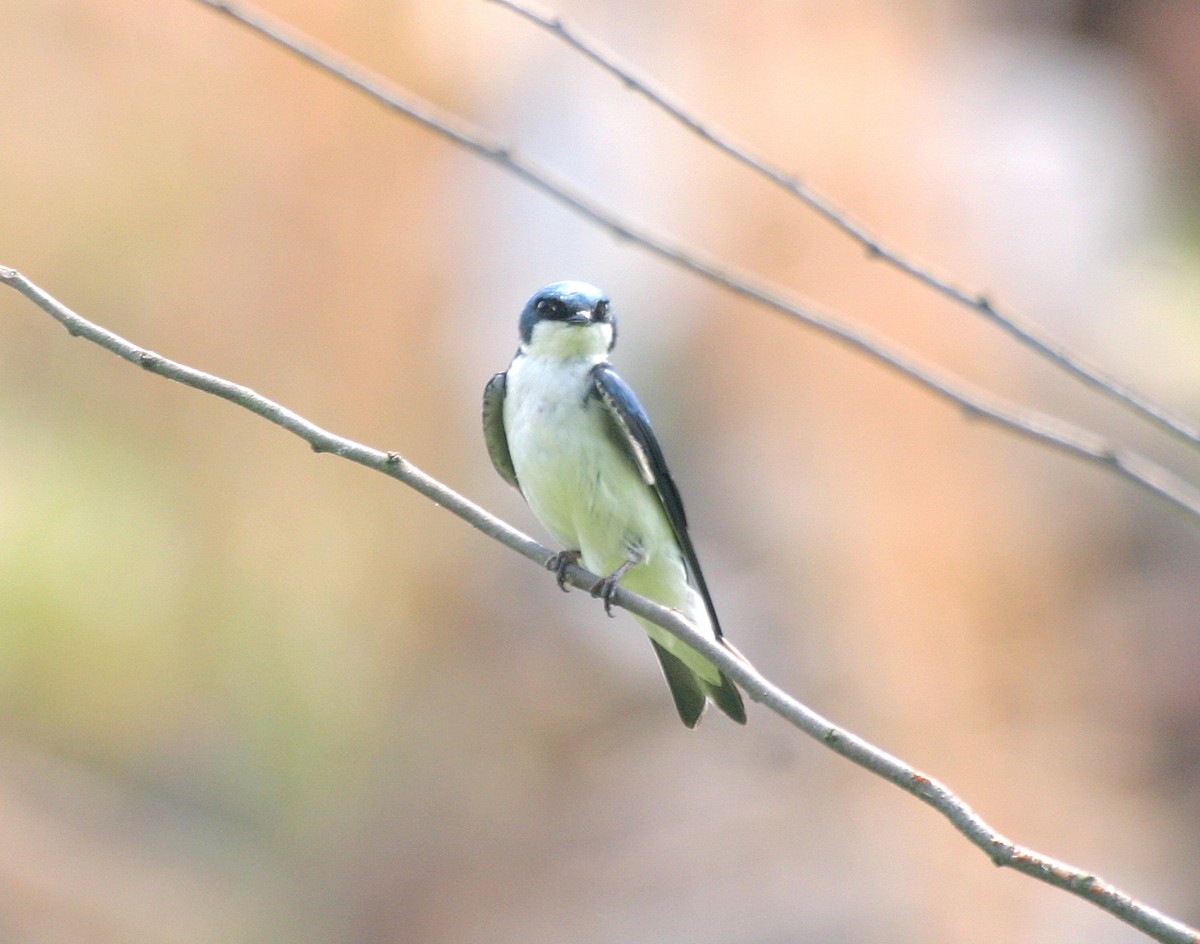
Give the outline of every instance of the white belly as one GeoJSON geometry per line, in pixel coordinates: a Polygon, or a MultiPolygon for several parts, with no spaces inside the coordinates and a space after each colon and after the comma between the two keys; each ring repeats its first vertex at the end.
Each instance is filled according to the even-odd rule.
{"type": "MultiPolygon", "coordinates": [[[[580,550],[585,567],[604,577],[636,555],[644,562],[628,571],[620,585],[668,607],[681,611],[700,631],[715,635],[700,594],[688,583],[686,568],[670,523],[653,489],[613,439],[603,407],[590,395],[590,372],[597,360],[560,361],[527,356],[516,359],[507,371],[504,422],[509,449],[521,491],[537,518],[567,550],[580,550]]],[[[661,628],[638,619],[652,638],[707,680],[718,685],[722,679],[714,665],[661,628]]]]}
{"type": "Polygon", "coordinates": [[[515,361],[508,373],[504,419],[510,452],[522,492],[535,515],[565,548],[580,550],[587,568],[602,575],[609,574],[640,549],[647,563],[632,570],[622,583],[669,606],[683,609],[686,599],[686,577],[670,525],[653,490],[646,484],[630,459],[614,444],[602,406],[586,394],[590,387],[590,371],[596,361],[549,362],[528,356],[515,361]]]}

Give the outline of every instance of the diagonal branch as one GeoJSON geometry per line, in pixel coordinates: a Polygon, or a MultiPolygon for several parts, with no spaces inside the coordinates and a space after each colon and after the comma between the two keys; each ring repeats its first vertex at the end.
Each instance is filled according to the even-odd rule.
{"type": "Polygon", "coordinates": [[[986,394],[947,373],[941,372],[863,329],[814,310],[796,305],[774,290],[685,250],[610,213],[606,208],[551,177],[545,171],[473,126],[402,90],[358,64],[344,60],[297,31],[226,0],[197,0],[237,21],[400,114],[507,171],[598,226],[716,284],[814,328],[876,360],[962,408],[970,417],[983,419],[1048,446],[1098,464],[1175,505],[1195,518],[1200,518],[1200,492],[1167,469],[1134,451],[1119,449],[1094,432],[1040,412],[1021,408],[1003,399],[986,394]]]}
{"type": "Polygon", "coordinates": [[[624,64],[600,45],[564,22],[561,18],[540,13],[514,0],[490,0],[546,30],[643,97],[705,141],[793,195],[862,246],[871,257],[878,258],[944,296],[976,312],[1082,382],[1093,387],[1181,439],[1200,446],[1200,425],[1171,411],[1103,372],[1046,335],[1041,329],[996,308],[986,295],[974,295],[920,266],[880,241],[827,199],[793,175],[782,170],[715,130],[624,64]]]}
{"type": "MultiPolygon", "coordinates": [[[[1096,876],[1016,844],[993,829],[948,787],[818,714],[760,675],[754,668],[694,629],[681,615],[618,586],[612,602],[666,629],[707,657],[741,686],[747,695],[807,734],[857,765],[884,778],[934,808],[999,867],[1009,867],[1085,899],[1164,944],[1200,944],[1200,932],[1144,904],[1096,876]]],[[[553,556],[551,551],[411,464],[396,453],[377,450],[331,433],[249,388],[165,358],[79,316],[15,270],[0,266],[0,281],[15,289],[62,324],[72,336],[83,338],[148,371],[234,403],[307,441],[315,452],[331,453],[396,478],[490,537],[545,567],[553,556]]],[[[573,564],[565,576],[572,586],[592,590],[601,578],[573,564]]]]}

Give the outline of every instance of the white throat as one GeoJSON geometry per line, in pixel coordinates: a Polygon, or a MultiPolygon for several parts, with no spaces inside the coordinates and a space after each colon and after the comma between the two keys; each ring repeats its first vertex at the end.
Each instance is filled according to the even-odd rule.
{"type": "Polygon", "coordinates": [[[521,351],[524,355],[551,360],[564,361],[576,359],[583,359],[597,362],[606,359],[612,342],[612,324],[594,323],[587,325],[575,325],[557,321],[542,321],[535,324],[529,342],[522,344],[521,351]]]}

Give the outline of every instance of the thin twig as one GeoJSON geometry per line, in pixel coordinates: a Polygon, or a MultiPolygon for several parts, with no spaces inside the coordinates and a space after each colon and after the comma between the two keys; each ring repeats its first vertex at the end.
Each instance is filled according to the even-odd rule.
{"type": "Polygon", "coordinates": [[[939,293],[981,315],[1082,382],[1097,389],[1181,439],[1200,446],[1200,425],[1150,400],[1052,340],[1043,330],[997,308],[986,295],[973,294],[934,274],[883,243],[826,198],[801,181],[796,175],[787,173],[718,132],[618,60],[616,56],[556,16],[541,13],[513,0],[490,0],[541,27],[616,78],[627,87],[652,103],[700,138],[793,195],[862,246],[869,256],[883,261],[939,293]]]}
{"type": "Polygon", "coordinates": [[[405,92],[360,65],[342,59],[298,31],[225,0],[195,0],[226,15],[368,95],[380,103],[509,172],[600,227],[714,283],[812,327],[861,352],[961,407],[970,417],[982,419],[1072,455],[1095,462],[1200,519],[1200,492],[1160,465],[1135,452],[1114,447],[1100,435],[1047,414],[1021,408],[1003,399],[988,395],[949,375],[920,362],[916,357],[862,329],[815,310],[796,305],[777,292],[695,254],[683,250],[652,233],[623,220],[563,183],[553,180],[548,173],[463,120],[405,92]]]}
{"type": "MultiPolygon", "coordinates": [[[[681,615],[618,586],[612,602],[662,627],[705,655],[741,686],[748,696],[853,763],[888,780],[938,811],[998,866],[1010,867],[1089,901],[1164,944],[1200,944],[1200,932],[1140,902],[1097,876],[1017,845],[993,829],[948,787],[809,709],[729,651],[695,630],[681,615]]],[[[84,338],[151,372],[237,404],[307,441],[316,452],[335,454],[398,479],[480,531],[546,568],[553,552],[433,478],[396,453],[381,451],[333,434],[249,388],[187,366],[140,347],[75,313],[13,269],[0,266],[0,282],[10,285],[62,324],[72,336],[84,338]]],[[[575,587],[592,590],[601,578],[573,564],[565,577],[575,587]]]]}

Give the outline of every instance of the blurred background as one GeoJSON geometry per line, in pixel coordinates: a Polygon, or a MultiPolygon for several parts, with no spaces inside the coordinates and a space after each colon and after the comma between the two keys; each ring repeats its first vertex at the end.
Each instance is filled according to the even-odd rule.
{"type": "MultiPolygon", "coordinates": [[[[1141,935],[1079,899],[994,867],[933,812],[753,707],[744,731],[713,712],[694,733],[680,726],[644,635],[625,614],[616,618],[393,481],[327,455],[229,404],[153,377],[68,334],[11,290],[0,302],[0,937],[12,943],[488,942],[1136,942],[1141,935]]],[[[944,780],[1010,838],[1093,871],[1183,920],[1200,923],[1200,529],[1172,507],[1102,471],[981,423],[857,354],[619,243],[522,185],[189,0],[6,0],[0,42],[0,264],[16,267],[81,314],[161,354],[250,386],[339,434],[394,451],[542,540],[546,535],[489,466],[479,430],[479,393],[515,350],[517,312],[541,284],[576,277],[607,289],[622,325],[615,363],[647,404],[687,501],[695,538],[727,632],[767,676],[822,713],[944,780]]],[[[559,0],[555,7],[716,126],[799,175],[903,253],[1029,319],[1154,398],[1200,416],[1200,4],[1183,0],[755,0],[559,0]]],[[[905,279],[514,15],[481,0],[264,0],[264,9],[495,134],[617,211],[895,340],[988,389],[1095,427],[1200,481],[1198,458],[1083,389],[975,317],[905,279]]]]}

